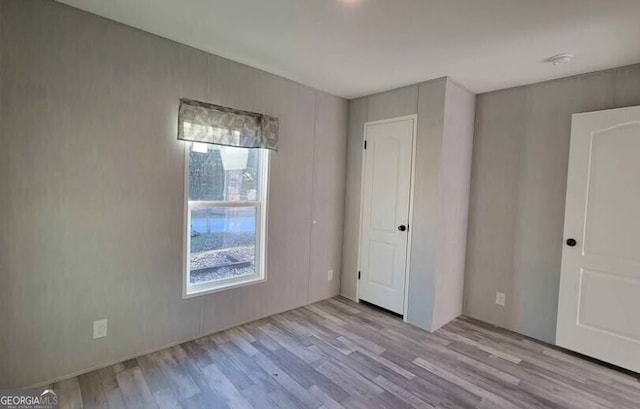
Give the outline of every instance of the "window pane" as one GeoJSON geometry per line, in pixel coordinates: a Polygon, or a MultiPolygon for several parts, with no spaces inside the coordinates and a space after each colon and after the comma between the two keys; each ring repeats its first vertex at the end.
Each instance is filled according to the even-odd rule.
{"type": "Polygon", "coordinates": [[[255,274],[256,224],[257,207],[217,207],[213,208],[195,209],[191,211],[190,284],[198,284],[242,276],[255,274]]]}
{"type": "Polygon", "coordinates": [[[192,143],[189,147],[189,200],[208,201],[254,201],[258,199],[260,159],[260,149],[251,149],[192,143]]]}

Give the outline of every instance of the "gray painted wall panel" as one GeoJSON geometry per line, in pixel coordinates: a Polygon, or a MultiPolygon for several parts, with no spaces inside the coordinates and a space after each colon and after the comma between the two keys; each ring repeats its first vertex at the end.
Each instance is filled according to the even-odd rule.
{"type": "Polygon", "coordinates": [[[631,106],[636,105],[640,102],[638,96],[640,93],[640,64],[633,65],[621,68],[614,71],[615,75],[615,103],[619,106],[631,106]]]}
{"type": "Polygon", "coordinates": [[[415,114],[418,112],[418,85],[412,85],[405,87],[396,89],[376,94],[366,97],[368,100],[368,107],[367,122],[375,121],[415,114]]]}
{"type": "Polygon", "coordinates": [[[407,318],[409,322],[422,328],[430,329],[433,316],[436,268],[440,179],[442,143],[447,79],[443,78],[419,85],[418,118],[416,141],[413,216],[410,229],[411,239],[410,272],[408,288],[408,305],[407,318]]]}
{"type": "Polygon", "coordinates": [[[344,158],[346,101],[272,75],[46,0],[0,0],[0,261],[0,387],[31,385],[127,358],[212,331],[232,326],[337,294],[337,284],[327,285],[326,269],[309,271],[311,253],[318,265],[334,265],[338,281],[340,257],[335,244],[342,240],[342,204],[344,200],[344,158]],[[281,151],[273,154],[270,198],[268,279],[266,283],[185,300],[181,298],[185,146],[176,139],[177,105],[182,96],[280,116],[282,131],[281,151]],[[94,319],[109,318],[109,336],[99,340],[90,339],[94,319]],[[327,220],[316,232],[311,229],[314,195],[325,198],[327,205],[318,210],[318,219],[327,220]],[[331,157],[331,161],[313,164],[315,155],[331,157]]]}
{"type": "Polygon", "coordinates": [[[436,261],[435,300],[432,328],[438,328],[461,315],[463,306],[463,296],[466,246],[468,225],[468,211],[474,126],[475,106],[475,95],[453,82],[448,80],[445,101],[442,155],[442,170],[440,176],[440,216],[438,221],[439,243],[440,253],[436,261]]]}
{"type": "Polygon", "coordinates": [[[571,114],[640,104],[640,66],[636,65],[480,95],[477,100],[465,290],[465,314],[549,342],[554,343],[561,258],[571,114]],[[496,291],[507,292],[507,305],[503,308],[494,303],[496,291]]]}
{"type": "Polygon", "coordinates": [[[313,210],[311,232],[311,242],[310,267],[311,273],[309,301],[328,298],[340,291],[340,273],[342,261],[342,233],[337,238],[335,232],[342,232],[345,201],[347,144],[348,106],[346,101],[329,95],[317,93],[316,104],[315,145],[314,153],[313,210]],[[334,270],[333,281],[328,281],[328,273],[329,269],[334,270]]]}
{"type": "Polygon", "coordinates": [[[467,244],[464,312],[471,315],[476,311],[487,321],[495,323],[506,323],[505,308],[494,308],[490,305],[495,298],[495,291],[511,293],[511,274],[513,270],[513,259],[517,197],[515,195],[518,186],[520,151],[523,129],[521,122],[527,99],[525,94],[520,98],[512,97],[518,90],[508,90],[491,97],[483,95],[476,96],[476,107],[474,145],[472,157],[472,167],[467,244]],[[491,138],[485,138],[481,129],[492,128],[491,138]],[[488,270],[493,274],[489,283],[487,275],[488,270]]]}

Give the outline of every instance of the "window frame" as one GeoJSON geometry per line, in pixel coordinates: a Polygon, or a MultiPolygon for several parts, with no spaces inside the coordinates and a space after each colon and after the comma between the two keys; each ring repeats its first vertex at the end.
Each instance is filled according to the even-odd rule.
{"type": "MultiPolygon", "coordinates": [[[[267,149],[259,149],[259,191],[255,201],[189,201],[189,182],[190,148],[193,142],[184,143],[184,191],[183,256],[182,295],[183,299],[191,298],[235,288],[261,283],[267,281],[267,236],[268,224],[269,182],[271,151],[267,149]],[[217,207],[227,208],[232,207],[256,207],[256,225],[255,274],[242,276],[196,284],[190,284],[191,210],[201,208],[214,208],[217,207]]],[[[253,148],[240,148],[244,149],[255,149],[253,148]]]]}

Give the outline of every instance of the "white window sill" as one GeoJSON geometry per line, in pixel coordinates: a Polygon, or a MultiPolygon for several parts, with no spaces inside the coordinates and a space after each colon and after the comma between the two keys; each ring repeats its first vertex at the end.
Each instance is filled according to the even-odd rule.
{"type": "Polygon", "coordinates": [[[265,282],[267,281],[266,277],[262,277],[250,276],[243,279],[217,283],[215,282],[192,285],[187,285],[183,292],[183,299],[186,299],[201,296],[227,290],[246,286],[265,282]]]}

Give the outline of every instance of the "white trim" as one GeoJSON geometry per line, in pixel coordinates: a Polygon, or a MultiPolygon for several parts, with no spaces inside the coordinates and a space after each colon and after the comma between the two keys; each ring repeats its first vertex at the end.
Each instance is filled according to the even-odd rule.
{"type": "Polygon", "coordinates": [[[418,117],[416,113],[414,116],[412,146],[412,157],[410,189],[409,217],[409,223],[407,247],[407,255],[405,271],[405,291],[403,321],[408,323],[409,284],[411,269],[411,258],[413,229],[414,227],[413,219],[415,195],[415,172],[417,153],[417,127],[418,117]]]}
{"type": "Polygon", "coordinates": [[[264,200],[249,202],[225,202],[193,201],[190,206],[189,199],[189,143],[184,143],[185,152],[184,171],[184,202],[183,247],[182,298],[186,299],[249,285],[261,283],[267,281],[267,247],[269,187],[270,183],[269,177],[271,157],[270,150],[262,150],[260,161],[261,168],[259,173],[260,183],[258,196],[264,200]],[[206,208],[208,207],[256,207],[256,245],[255,260],[257,273],[249,275],[193,285],[189,285],[189,271],[188,267],[190,256],[190,243],[191,239],[190,226],[191,208],[206,208]]]}
{"type": "Polygon", "coordinates": [[[361,260],[362,228],[363,224],[363,216],[364,194],[366,159],[366,149],[364,149],[364,143],[366,143],[367,126],[371,123],[365,123],[363,129],[363,134],[360,146],[362,154],[360,195],[359,206],[359,225],[357,247],[356,290],[354,302],[360,303],[360,284],[361,272],[360,268],[361,260]]]}
{"type": "Polygon", "coordinates": [[[188,206],[192,209],[212,208],[219,207],[224,208],[247,207],[257,207],[257,204],[261,201],[189,201],[188,206]]]}
{"type": "Polygon", "coordinates": [[[260,277],[260,275],[256,274],[249,275],[211,282],[203,283],[195,285],[183,285],[186,292],[182,297],[186,299],[222,291],[230,289],[237,288],[253,284],[261,283],[266,281],[266,271],[265,273],[265,277],[260,277]]]}
{"type": "Polygon", "coordinates": [[[410,114],[412,115],[408,115],[379,120],[366,122],[364,125],[365,130],[368,126],[373,126],[383,124],[398,122],[400,122],[411,119],[415,121],[417,121],[417,117],[418,118],[417,114],[410,114]]]}
{"type": "Polygon", "coordinates": [[[188,274],[189,274],[186,260],[188,260],[190,256],[190,239],[189,200],[189,143],[183,143],[184,149],[184,179],[183,202],[183,238],[182,281],[181,285],[182,289],[182,298],[184,299],[188,297],[186,284],[188,279],[188,274]]]}
{"type": "MultiPolygon", "coordinates": [[[[415,185],[415,171],[417,136],[417,130],[418,114],[409,115],[368,122],[364,124],[362,147],[366,139],[367,131],[367,127],[383,124],[413,120],[412,149],[412,159],[410,181],[409,213],[408,216],[409,223],[406,260],[405,269],[405,276],[403,314],[403,321],[407,322],[408,298],[409,279],[411,270],[410,265],[412,242],[411,237],[412,237],[415,185]]],[[[364,194],[365,158],[366,152],[363,146],[361,174],[360,211],[360,216],[358,240],[357,269],[360,272],[363,217],[364,194]]],[[[360,302],[360,279],[357,279],[355,302],[360,302]]]]}

